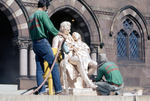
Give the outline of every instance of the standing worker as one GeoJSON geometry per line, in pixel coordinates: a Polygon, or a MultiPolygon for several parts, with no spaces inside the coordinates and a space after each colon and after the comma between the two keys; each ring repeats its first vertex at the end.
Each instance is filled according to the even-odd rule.
{"type": "MultiPolygon", "coordinates": [[[[44,65],[44,61],[45,59],[48,63],[50,68],[54,60],[54,55],[48,40],[49,38],[49,33],[55,36],[57,35],[61,35],[64,39],[65,37],[65,36],[55,28],[53,24],[49,18],[46,12],[48,8],[49,4],[50,6],[49,0],[39,0],[38,4],[38,8],[37,11],[34,12],[29,19],[29,28],[30,36],[33,42],[33,49],[36,55],[35,57],[36,61],[36,73],[37,85],[40,86],[44,80],[43,81],[44,65]]],[[[61,86],[60,79],[59,71],[57,63],[56,62],[52,71],[53,82],[55,90],[55,94],[58,95],[59,93],[59,95],[63,94],[63,90],[61,86]]],[[[44,85],[38,90],[39,95],[47,95],[45,85],[44,85]]]]}
{"type": "Polygon", "coordinates": [[[119,90],[124,87],[123,79],[119,70],[118,69],[118,68],[115,63],[111,62],[108,61],[106,57],[106,54],[100,54],[100,62],[97,78],[92,80],[97,82],[95,83],[98,87],[96,89],[98,94],[101,95],[110,95],[110,91],[111,92],[117,91],[115,93],[115,95],[119,95],[119,90]],[[107,81],[100,81],[104,75],[107,81]]]}

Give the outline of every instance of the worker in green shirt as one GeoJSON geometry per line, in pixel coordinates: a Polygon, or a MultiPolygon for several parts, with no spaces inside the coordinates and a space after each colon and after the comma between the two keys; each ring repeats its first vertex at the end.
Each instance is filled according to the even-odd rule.
{"type": "Polygon", "coordinates": [[[94,83],[98,86],[97,87],[96,89],[98,94],[101,95],[109,95],[111,91],[112,92],[116,91],[115,94],[116,95],[120,94],[119,93],[119,90],[124,87],[123,79],[119,70],[115,63],[111,62],[108,61],[106,57],[106,54],[100,54],[100,63],[97,77],[95,77],[97,78],[92,80],[96,82],[94,83]],[[105,76],[106,81],[103,80],[102,77],[105,76]],[[102,80],[104,81],[99,81],[102,80]]]}
{"type": "MultiPolygon", "coordinates": [[[[48,38],[49,40],[49,33],[55,36],[57,35],[61,35],[64,39],[65,37],[65,36],[55,28],[48,16],[46,12],[48,8],[49,4],[50,6],[49,0],[39,0],[38,3],[38,10],[33,13],[29,19],[29,28],[30,36],[33,42],[33,49],[36,55],[35,57],[36,61],[36,73],[37,85],[40,86],[44,80],[43,81],[44,65],[44,60],[46,60],[48,62],[49,66],[50,68],[54,60],[54,55],[50,44],[49,43],[48,38]]],[[[63,92],[63,90],[61,86],[60,80],[59,71],[57,63],[55,63],[55,64],[52,71],[53,83],[55,90],[55,94],[62,94],[63,92]]],[[[38,93],[41,95],[45,95],[47,94],[46,92],[45,85],[44,85],[39,89],[38,93]]]]}

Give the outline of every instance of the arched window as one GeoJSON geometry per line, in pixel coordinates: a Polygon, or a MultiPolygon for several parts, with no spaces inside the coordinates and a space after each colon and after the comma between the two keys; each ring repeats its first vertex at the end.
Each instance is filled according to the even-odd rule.
{"type": "Polygon", "coordinates": [[[131,20],[130,19],[126,19],[123,23],[123,25],[124,29],[128,31],[132,30],[133,26],[133,24],[131,20]]]}
{"type": "Polygon", "coordinates": [[[138,40],[139,36],[138,32],[134,30],[130,35],[129,38],[129,48],[130,46],[129,50],[130,52],[129,51],[130,55],[130,58],[138,58],[138,40]]]}
{"type": "Polygon", "coordinates": [[[121,29],[117,35],[117,56],[120,57],[126,57],[126,52],[127,54],[126,49],[126,35],[127,35],[125,31],[122,29],[121,29]]]}
{"type": "Polygon", "coordinates": [[[138,50],[139,46],[138,41],[139,35],[137,31],[135,30],[133,30],[133,22],[129,19],[128,18],[123,21],[123,26],[124,28],[119,31],[117,35],[117,55],[118,57],[122,57],[124,58],[126,57],[130,59],[130,58],[134,59],[132,58],[139,58],[139,48],[138,50]]]}
{"type": "Polygon", "coordinates": [[[146,38],[149,32],[148,31],[148,26],[145,19],[141,13],[134,7],[130,5],[127,5],[119,10],[115,15],[112,21],[111,25],[110,34],[109,32],[110,37],[112,37],[114,33],[114,41],[116,44],[117,45],[113,45],[116,47],[115,52],[116,52],[115,55],[117,55],[117,59],[118,63],[120,61],[123,63],[127,61],[140,62],[145,62],[147,58],[146,59],[146,55],[145,57],[148,48],[146,46],[147,39],[146,38]],[[127,47],[126,48],[126,57],[124,58],[120,57],[123,55],[120,55],[121,53],[119,49],[121,49],[122,48],[118,48],[122,42],[120,41],[121,42],[117,41],[122,39],[117,39],[120,37],[117,37],[117,36],[121,29],[123,29],[127,34],[125,42],[127,44],[123,46],[127,47]]]}

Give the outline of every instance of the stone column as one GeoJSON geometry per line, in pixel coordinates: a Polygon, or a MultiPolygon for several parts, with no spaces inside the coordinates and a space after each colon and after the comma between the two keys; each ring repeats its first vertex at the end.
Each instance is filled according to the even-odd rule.
{"type": "Polygon", "coordinates": [[[28,78],[28,47],[29,43],[28,39],[18,38],[16,38],[12,40],[13,42],[14,47],[16,45],[18,45],[20,52],[20,57],[19,55],[20,59],[19,57],[20,61],[19,59],[20,74],[20,79],[23,79],[28,78]]]}
{"type": "Polygon", "coordinates": [[[29,67],[30,65],[29,69],[30,73],[29,71],[30,74],[29,75],[30,79],[35,79],[36,77],[36,65],[35,58],[35,54],[33,50],[33,45],[31,41],[29,49],[29,67]]]}
{"type": "MultiPolygon", "coordinates": [[[[90,46],[91,50],[91,59],[95,61],[96,63],[97,61],[97,59],[98,55],[97,57],[98,51],[98,46],[92,45],[90,46]]],[[[95,75],[97,75],[97,69],[94,74],[95,75]]]]}
{"type": "Polygon", "coordinates": [[[36,81],[36,79],[32,79],[27,76],[30,74],[30,77],[31,76],[35,76],[35,72],[34,70],[30,70],[30,68],[28,68],[28,66],[32,67],[30,66],[34,67],[34,63],[32,61],[33,58],[31,58],[35,56],[34,55],[32,48],[31,47],[29,51],[30,53],[30,58],[31,62],[30,63],[32,64],[28,64],[29,60],[28,59],[28,49],[31,44],[30,41],[30,39],[18,38],[14,39],[13,38],[13,43],[14,45],[18,45],[19,46],[20,54],[20,61],[19,59],[20,63],[19,61],[20,65],[19,64],[20,68],[20,76],[18,80],[18,88],[21,89],[28,89],[34,86],[37,86],[36,81]],[[29,69],[30,71],[30,73],[29,73],[29,69]]]}
{"type": "Polygon", "coordinates": [[[29,43],[26,41],[18,40],[18,44],[20,51],[20,66],[19,64],[20,68],[20,77],[21,79],[28,78],[28,47],[29,43]]]}

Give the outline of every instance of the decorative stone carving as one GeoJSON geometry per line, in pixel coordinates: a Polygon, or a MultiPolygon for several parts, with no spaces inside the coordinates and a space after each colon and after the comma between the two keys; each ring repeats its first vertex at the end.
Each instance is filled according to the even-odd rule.
{"type": "Polygon", "coordinates": [[[13,42],[14,47],[15,45],[19,45],[17,46],[21,49],[28,49],[29,45],[32,44],[28,39],[14,39],[12,40],[13,42]]]}
{"type": "Polygon", "coordinates": [[[37,3],[35,3],[23,2],[23,5],[29,7],[37,7],[38,6],[37,3]]]}
{"type": "Polygon", "coordinates": [[[116,14],[113,12],[109,12],[103,11],[93,10],[95,14],[106,15],[110,16],[114,16],[116,14]]]}

